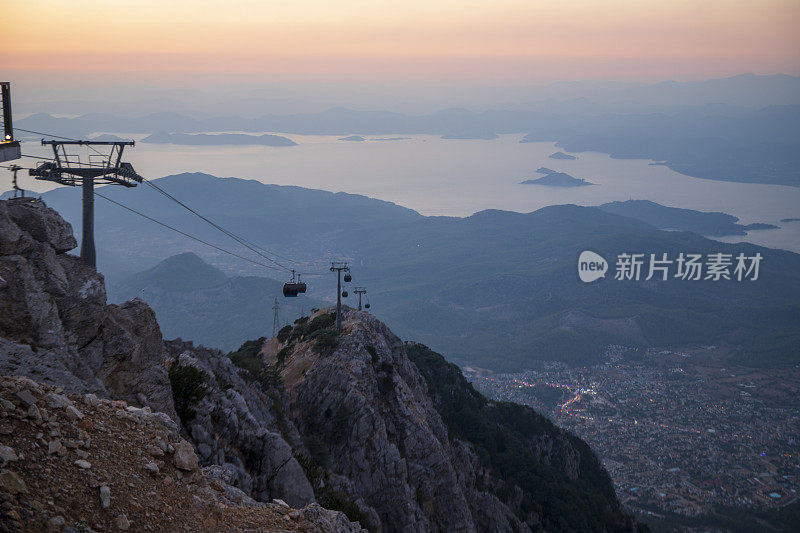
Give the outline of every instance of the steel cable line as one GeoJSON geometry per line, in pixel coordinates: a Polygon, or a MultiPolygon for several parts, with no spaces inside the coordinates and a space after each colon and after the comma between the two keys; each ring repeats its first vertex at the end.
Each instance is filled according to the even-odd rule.
{"type": "MultiPolygon", "coordinates": [[[[282,255],[264,248],[240,237],[204,216],[187,205],[151,181],[143,177],[143,181],[163,195],[200,218],[253,252],[289,273],[294,272],[301,274],[311,274],[307,272],[302,272],[292,269],[270,257],[263,252],[279,257],[291,263],[297,264],[298,262],[282,255]]],[[[34,134],[59,138],[74,141],[81,141],[78,139],[19,128],[16,130],[34,134]]],[[[87,146],[105,158],[105,155],[101,153],[92,146],[87,144],[87,146]]],[[[31,156],[24,156],[38,159],[49,160],[50,158],[31,156]]],[[[87,166],[103,166],[90,163],[86,163],[87,166]]]]}
{"type": "Polygon", "coordinates": [[[274,270],[283,271],[271,265],[245,257],[210,243],[167,224],[145,214],[121,203],[111,199],[95,191],[95,195],[109,202],[125,209],[175,232],[227,254],[263,267],[274,270]]]}
{"type": "MultiPolygon", "coordinates": [[[[51,137],[63,139],[73,141],[80,142],[83,140],[68,137],[51,134],[18,128],[14,128],[14,130],[40,135],[47,137],[51,137]]],[[[91,145],[87,144],[86,146],[105,158],[105,154],[103,154],[91,145]]]]}
{"type": "MultiPolygon", "coordinates": [[[[150,180],[143,178],[149,185],[179,204],[185,207],[201,218],[203,218],[201,215],[185,205],[172,195],[162,188],[154,183],[150,180]]],[[[291,263],[297,264],[298,262],[286,256],[264,248],[241,237],[238,237],[244,242],[261,250],[266,253],[283,259],[291,263]]]]}
{"type": "MultiPolygon", "coordinates": [[[[232,256],[272,270],[283,271],[283,270],[274,266],[248,258],[217,246],[160,221],[143,213],[121,203],[111,199],[95,191],[95,195],[104,199],[109,202],[125,209],[175,232],[227,254],[232,256]]],[[[0,165],[0,168],[12,170],[16,167],[7,165],[0,165]]],[[[30,168],[17,166],[17,170],[31,170],[30,168]]]]}
{"type": "Polygon", "coordinates": [[[16,127],[13,129],[16,131],[22,131],[28,133],[45,136],[46,137],[51,137],[58,138],[66,140],[75,141],[80,141],[80,139],[71,138],[47,133],[29,130],[24,129],[16,127]]]}
{"type": "MultiPolygon", "coordinates": [[[[193,209],[148,179],[143,178],[143,181],[163,195],[189,211],[225,234],[260,256],[288,272],[296,271],[296,269],[292,269],[282,264],[261,252],[257,246],[231,232],[193,209]]],[[[272,254],[278,256],[278,254],[264,250],[264,251],[272,254]]],[[[296,261],[289,260],[291,263],[296,261]]]]}

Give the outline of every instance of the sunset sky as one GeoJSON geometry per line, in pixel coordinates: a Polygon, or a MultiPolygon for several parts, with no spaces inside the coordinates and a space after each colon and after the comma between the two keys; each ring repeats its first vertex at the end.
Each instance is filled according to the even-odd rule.
{"type": "Polygon", "coordinates": [[[135,75],[144,81],[167,81],[198,76],[236,75],[239,80],[405,82],[478,81],[498,83],[584,79],[650,80],[671,79],[699,79],[750,72],[800,74],[800,1],[796,0],[495,0],[439,0],[390,2],[370,0],[221,1],[107,0],[41,0],[2,3],[3,30],[0,34],[0,70],[13,75],[60,73],[127,76],[135,75]]]}

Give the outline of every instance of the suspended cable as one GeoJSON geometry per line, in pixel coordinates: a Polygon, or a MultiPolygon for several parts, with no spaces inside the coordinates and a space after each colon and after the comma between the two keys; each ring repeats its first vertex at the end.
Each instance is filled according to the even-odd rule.
{"type": "Polygon", "coordinates": [[[256,246],[252,244],[216,223],[193,209],[148,179],[144,178],[143,181],[159,192],[179,205],[208,223],[217,229],[238,242],[255,253],[288,272],[294,270],[280,263],[258,250],[256,246]]]}
{"type": "MultiPolygon", "coordinates": [[[[40,135],[47,137],[59,138],[65,140],[81,142],[81,139],[78,139],[67,137],[46,133],[18,128],[14,128],[14,130],[29,133],[40,135]]],[[[90,145],[86,145],[92,150],[101,155],[106,156],[97,150],[97,149],[90,145]]]]}
{"type": "MultiPolygon", "coordinates": [[[[292,271],[282,265],[278,265],[278,267],[254,260],[227,250],[182,231],[134,209],[107,197],[95,191],[95,195],[138,215],[189,238],[222,252],[260,266],[277,271],[292,271]]],[[[14,166],[4,165],[0,165],[0,168],[4,168],[9,170],[13,170],[14,166]]],[[[321,275],[321,273],[300,272],[301,274],[312,275],[321,275]]],[[[16,167],[20,170],[34,170],[28,167],[16,167]]],[[[227,230],[219,228],[228,235],[227,230]]],[[[170,196],[166,191],[163,191],[165,195],[170,196]]],[[[154,186],[156,189],[161,190],[160,187],[154,186]]],[[[199,214],[195,213],[202,218],[199,214]]]]}
{"type": "MultiPolygon", "coordinates": [[[[145,178],[143,180],[150,186],[166,197],[197,216],[217,229],[236,241],[243,246],[287,272],[297,272],[301,274],[310,274],[306,272],[300,272],[280,263],[263,252],[279,257],[291,263],[297,264],[297,261],[272,251],[266,249],[235,234],[199,213],[166,191],[149,180],[145,178]]],[[[74,141],[81,141],[79,139],[19,128],[14,129],[28,133],[74,141]]],[[[51,158],[24,155],[27,157],[44,160],[50,160],[51,158]]],[[[106,156],[90,145],[86,145],[104,158],[106,156]]],[[[103,165],[88,163],[82,163],[86,166],[94,166],[103,167],[103,165]]],[[[112,200],[105,198],[112,202],[112,200]]],[[[131,209],[124,206],[127,209],[131,209]]]]}
{"type": "Polygon", "coordinates": [[[262,262],[254,260],[227,250],[196,237],[147,215],[121,203],[111,199],[97,192],[94,192],[95,195],[101,197],[107,201],[125,209],[162,226],[191,239],[213,248],[219,251],[252,263],[269,269],[281,271],[280,269],[262,262]]]}
{"type": "Polygon", "coordinates": [[[79,141],[80,139],[71,138],[52,134],[35,131],[23,129],[16,127],[13,129],[16,131],[22,131],[28,133],[40,135],[47,137],[51,137],[58,138],[66,140],[75,141],[79,141]]]}

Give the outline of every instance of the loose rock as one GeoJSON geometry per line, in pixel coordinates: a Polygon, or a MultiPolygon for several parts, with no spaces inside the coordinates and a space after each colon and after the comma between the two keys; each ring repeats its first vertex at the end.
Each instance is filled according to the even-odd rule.
{"type": "Polygon", "coordinates": [[[18,459],[17,455],[11,447],[3,445],[0,445],[0,463],[4,466],[9,462],[17,461],[18,459]]]}
{"type": "Polygon", "coordinates": [[[5,469],[5,470],[0,471],[0,492],[7,492],[13,495],[20,494],[24,494],[28,492],[25,482],[13,471],[5,469]]]}
{"type": "Polygon", "coordinates": [[[174,463],[177,468],[186,471],[191,471],[198,468],[198,459],[193,447],[189,442],[183,440],[175,446],[175,450],[173,460],[174,463]]]}
{"type": "Polygon", "coordinates": [[[48,453],[51,454],[58,454],[62,449],[62,444],[60,440],[56,439],[57,440],[50,441],[48,444],[48,453]]]}
{"type": "Polygon", "coordinates": [[[123,513],[118,516],[115,521],[116,526],[121,530],[125,531],[129,529],[131,524],[127,516],[123,513]]]}
{"type": "Polygon", "coordinates": [[[48,520],[46,525],[48,533],[60,533],[65,524],[65,519],[61,516],[56,516],[48,520]]]}
{"type": "Polygon", "coordinates": [[[101,503],[102,508],[105,509],[109,508],[110,502],[111,493],[110,488],[106,485],[102,485],[104,486],[99,487],[99,496],[101,503]]]}
{"type": "Polygon", "coordinates": [[[37,403],[37,399],[27,390],[23,389],[15,393],[16,398],[20,401],[25,409],[37,403]]]}

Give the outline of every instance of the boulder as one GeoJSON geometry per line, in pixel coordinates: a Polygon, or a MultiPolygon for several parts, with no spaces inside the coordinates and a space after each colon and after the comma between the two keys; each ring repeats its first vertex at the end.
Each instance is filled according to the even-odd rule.
{"type": "Polygon", "coordinates": [[[198,469],[198,459],[193,446],[188,442],[182,439],[175,447],[173,462],[177,468],[186,471],[192,471],[198,469]]]}

